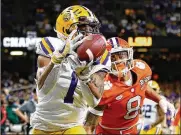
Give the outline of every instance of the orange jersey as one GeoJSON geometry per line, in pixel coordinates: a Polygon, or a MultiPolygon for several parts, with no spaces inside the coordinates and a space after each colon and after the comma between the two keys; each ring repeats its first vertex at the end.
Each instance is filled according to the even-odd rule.
{"type": "Polygon", "coordinates": [[[143,101],[145,97],[146,84],[151,78],[152,72],[150,68],[147,64],[147,63],[141,60],[134,60],[134,68],[131,70],[133,78],[137,78],[136,79],[135,83],[131,86],[127,86],[123,81],[120,81],[116,78],[109,74],[107,76],[105,80],[105,91],[101,100],[99,104],[100,105],[106,105],[106,107],[104,110],[102,118],[100,124],[106,127],[113,128],[127,128],[137,123],[139,118],[139,113],[141,108],[143,104],[143,101]]]}
{"type": "Polygon", "coordinates": [[[180,123],[179,124],[180,118],[180,112],[181,114],[180,106],[178,110],[179,111],[177,111],[175,119],[173,123],[174,126],[178,126],[180,123]]]}

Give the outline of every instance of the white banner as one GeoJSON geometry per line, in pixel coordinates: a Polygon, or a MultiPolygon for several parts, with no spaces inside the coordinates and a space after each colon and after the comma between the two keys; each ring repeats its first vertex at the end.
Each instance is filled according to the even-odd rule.
{"type": "Polygon", "coordinates": [[[17,47],[24,48],[35,47],[36,43],[41,41],[42,38],[40,37],[33,38],[25,37],[5,37],[3,40],[3,47],[17,47]]]}

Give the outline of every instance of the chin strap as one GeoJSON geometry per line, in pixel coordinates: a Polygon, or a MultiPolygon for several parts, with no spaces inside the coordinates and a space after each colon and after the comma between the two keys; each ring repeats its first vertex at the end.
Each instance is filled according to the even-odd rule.
{"type": "Polygon", "coordinates": [[[118,81],[122,80],[120,79],[124,77],[125,77],[129,70],[127,67],[121,70],[117,71],[114,70],[113,72],[110,73],[118,77],[118,81]]]}
{"type": "Polygon", "coordinates": [[[132,86],[133,82],[133,79],[131,73],[130,76],[128,80],[126,81],[125,82],[126,85],[128,86],[132,86]]]}

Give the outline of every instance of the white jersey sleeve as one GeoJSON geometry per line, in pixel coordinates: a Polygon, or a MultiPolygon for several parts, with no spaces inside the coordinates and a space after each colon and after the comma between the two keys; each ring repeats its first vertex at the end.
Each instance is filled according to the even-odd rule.
{"type": "Polygon", "coordinates": [[[64,49],[65,44],[61,39],[53,37],[45,37],[43,38],[42,39],[42,40],[36,44],[36,53],[47,57],[51,57],[49,56],[56,50],[60,50],[60,51],[64,49]]]}

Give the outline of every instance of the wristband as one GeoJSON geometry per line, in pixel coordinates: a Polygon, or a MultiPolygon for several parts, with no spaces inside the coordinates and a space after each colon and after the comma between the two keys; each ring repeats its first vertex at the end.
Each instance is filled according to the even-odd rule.
{"type": "Polygon", "coordinates": [[[94,114],[99,116],[103,116],[103,111],[99,111],[93,108],[90,107],[88,108],[89,112],[90,112],[94,114]]]}

